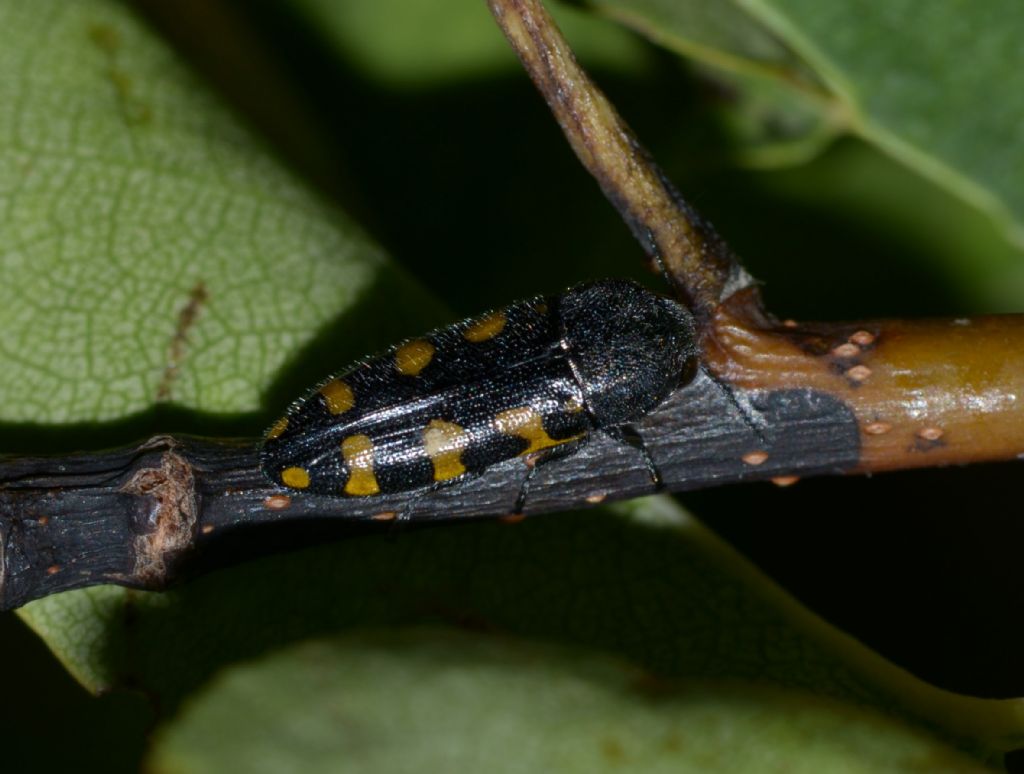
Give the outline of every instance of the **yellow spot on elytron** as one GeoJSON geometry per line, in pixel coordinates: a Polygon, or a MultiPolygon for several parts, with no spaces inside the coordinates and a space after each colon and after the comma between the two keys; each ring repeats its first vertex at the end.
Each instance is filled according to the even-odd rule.
{"type": "Polygon", "coordinates": [[[269,439],[277,438],[284,432],[288,425],[288,417],[284,417],[277,420],[271,427],[267,433],[266,437],[269,439]]]}
{"type": "Polygon", "coordinates": [[[474,343],[478,343],[486,341],[500,334],[508,321],[504,312],[498,311],[479,319],[464,330],[463,335],[467,340],[474,343]]]}
{"type": "Polygon", "coordinates": [[[543,428],[541,415],[535,410],[527,405],[498,413],[494,420],[496,428],[501,433],[520,437],[528,441],[529,445],[520,455],[525,455],[575,440],[583,436],[578,435],[563,439],[552,439],[543,428]]]}
{"type": "Polygon", "coordinates": [[[333,415],[337,415],[345,412],[352,408],[355,402],[354,394],[350,386],[338,379],[334,379],[320,388],[320,392],[324,397],[328,411],[333,415]]]}
{"type": "Polygon", "coordinates": [[[548,308],[547,304],[543,303],[538,303],[533,307],[538,314],[545,315],[548,313],[548,308]]]}
{"type": "Polygon", "coordinates": [[[310,483],[309,473],[304,468],[298,467],[287,467],[281,473],[281,480],[284,485],[292,488],[301,489],[307,488],[310,483]]]}
{"type": "Polygon", "coordinates": [[[373,495],[379,493],[380,489],[373,470],[373,443],[367,435],[353,435],[344,439],[341,445],[342,455],[344,460],[350,471],[349,478],[343,490],[349,495],[362,496],[373,495]]]}
{"type": "Polygon", "coordinates": [[[395,364],[398,371],[403,375],[416,376],[431,362],[435,352],[434,346],[426,340],[413,340],[399,347],[395,354],[395,364]]]}
{"type": "Polygon", "coordinates": [[[428,424],[423,434],[424,449],[434,466],[434,481],[445,481],[461,475],[467,471],[460,458],[463,451],[469,443],[469,437],[465,430],[457,424],[435,419],[428,424]]]}

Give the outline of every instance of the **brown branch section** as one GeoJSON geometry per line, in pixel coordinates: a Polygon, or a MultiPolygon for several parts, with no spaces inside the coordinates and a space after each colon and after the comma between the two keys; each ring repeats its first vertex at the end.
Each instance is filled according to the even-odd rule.
{"type": "Polygon", "coordinates": [[[554,114],[574,151],[618,210],[638,240],[655,260],[662,262],[680,297],[701,317],[734,292],[751,286],[751,279],[713,228],[683,199],[646,152],[610,102],[583,71],[549,14],[538,0],[488,0],[492,13],[554,114]]]}
{"type": "Polygon", "coordinates": [[[748,303],[739,296],[717,310],[705,353],[705,363],[728,383],[745,390],[808,388],[822,391],[841,400],[856,418],[861,439],[860,461],[852,473],[985,461],[1024,459],[1024,315],[928,320],[887,320],[852,323],[820,323],[786,327],[751,318],[748,303]]]}

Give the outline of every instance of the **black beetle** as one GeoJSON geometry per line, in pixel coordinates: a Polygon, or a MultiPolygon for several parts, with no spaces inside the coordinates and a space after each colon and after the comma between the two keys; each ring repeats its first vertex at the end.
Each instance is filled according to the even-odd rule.
{"type": "MultiPolygon", "coordinates": [[[[402,343],[334,375],[297,402],[268,430],[261,451],[261,468],[273,482],[292,489],[339,496],[366,496],[424,490],[454,483],[518,455],[531,462],[515,508],[520,512],[535,464],[572,453],[597,430],[634,444],[637,438],[627,427],[659,405],[674,388],[692,378],[698,361],[694,318],[683,305],[626,280],[604,280],[575,286],[559,296],[532,298],[402,343]]],[[[641,443],[640,448],[657,484],[657,471],[641,443]]]]}

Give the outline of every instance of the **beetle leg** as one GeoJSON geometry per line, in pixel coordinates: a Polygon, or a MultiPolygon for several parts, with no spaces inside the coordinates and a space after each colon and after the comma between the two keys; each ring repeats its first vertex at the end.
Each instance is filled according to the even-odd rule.
{"type": "Polygon", "coordinates": [[[393,522],[395,528],[400,529],[402,525],[411,521],[413,508],[422,498],[439,490],[455,484],[461,484],[479,477],[485,471],[479,470],[470,470],[455,478],[435,482],[420,491],[412,493],[405,501],[393,522]]]}
{"type": "Polygon", "coordinates": [[[539,451],[524,457],[528,470],[522,483],[514,506],[511,515],[516,516],[522,515],[531,482],[537,470],[540,466],[549,462],[569,456],[577,451],[587,442],[588,438],[584,437],[539,451]]]}
{"type": "Polygon", "coordinates": [[[643,438],[633,425],[627,424],[602,428],[603,432],[612,439],[629,446],[638,451],[642,457],[653,484],[658,491],[664,488],[664,482],[659,469],[651,456],[643,438]]]}

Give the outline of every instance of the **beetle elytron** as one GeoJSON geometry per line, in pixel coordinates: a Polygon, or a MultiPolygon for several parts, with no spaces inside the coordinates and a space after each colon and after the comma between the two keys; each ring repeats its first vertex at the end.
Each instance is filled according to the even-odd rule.
{"type": "MultiPolygon", "coordinates": [[[[623,438],[622,429],[660,404],[674,388],[693,375],[697,357],[694,320],[685,307],[626,280],[605,280],[577,286],[558,296],[532,298],[405,342],[333,376],[298,401],[267,432],[261,452],[261,468],[272,481],[291,489],[330,495],[361,497],[424,490],[454,483],[518,455],[536,463],[573,453],[595,430],[623,438]]],[[[515,510],[521,511],[529,477],[527,473],[515,510]]]]}

